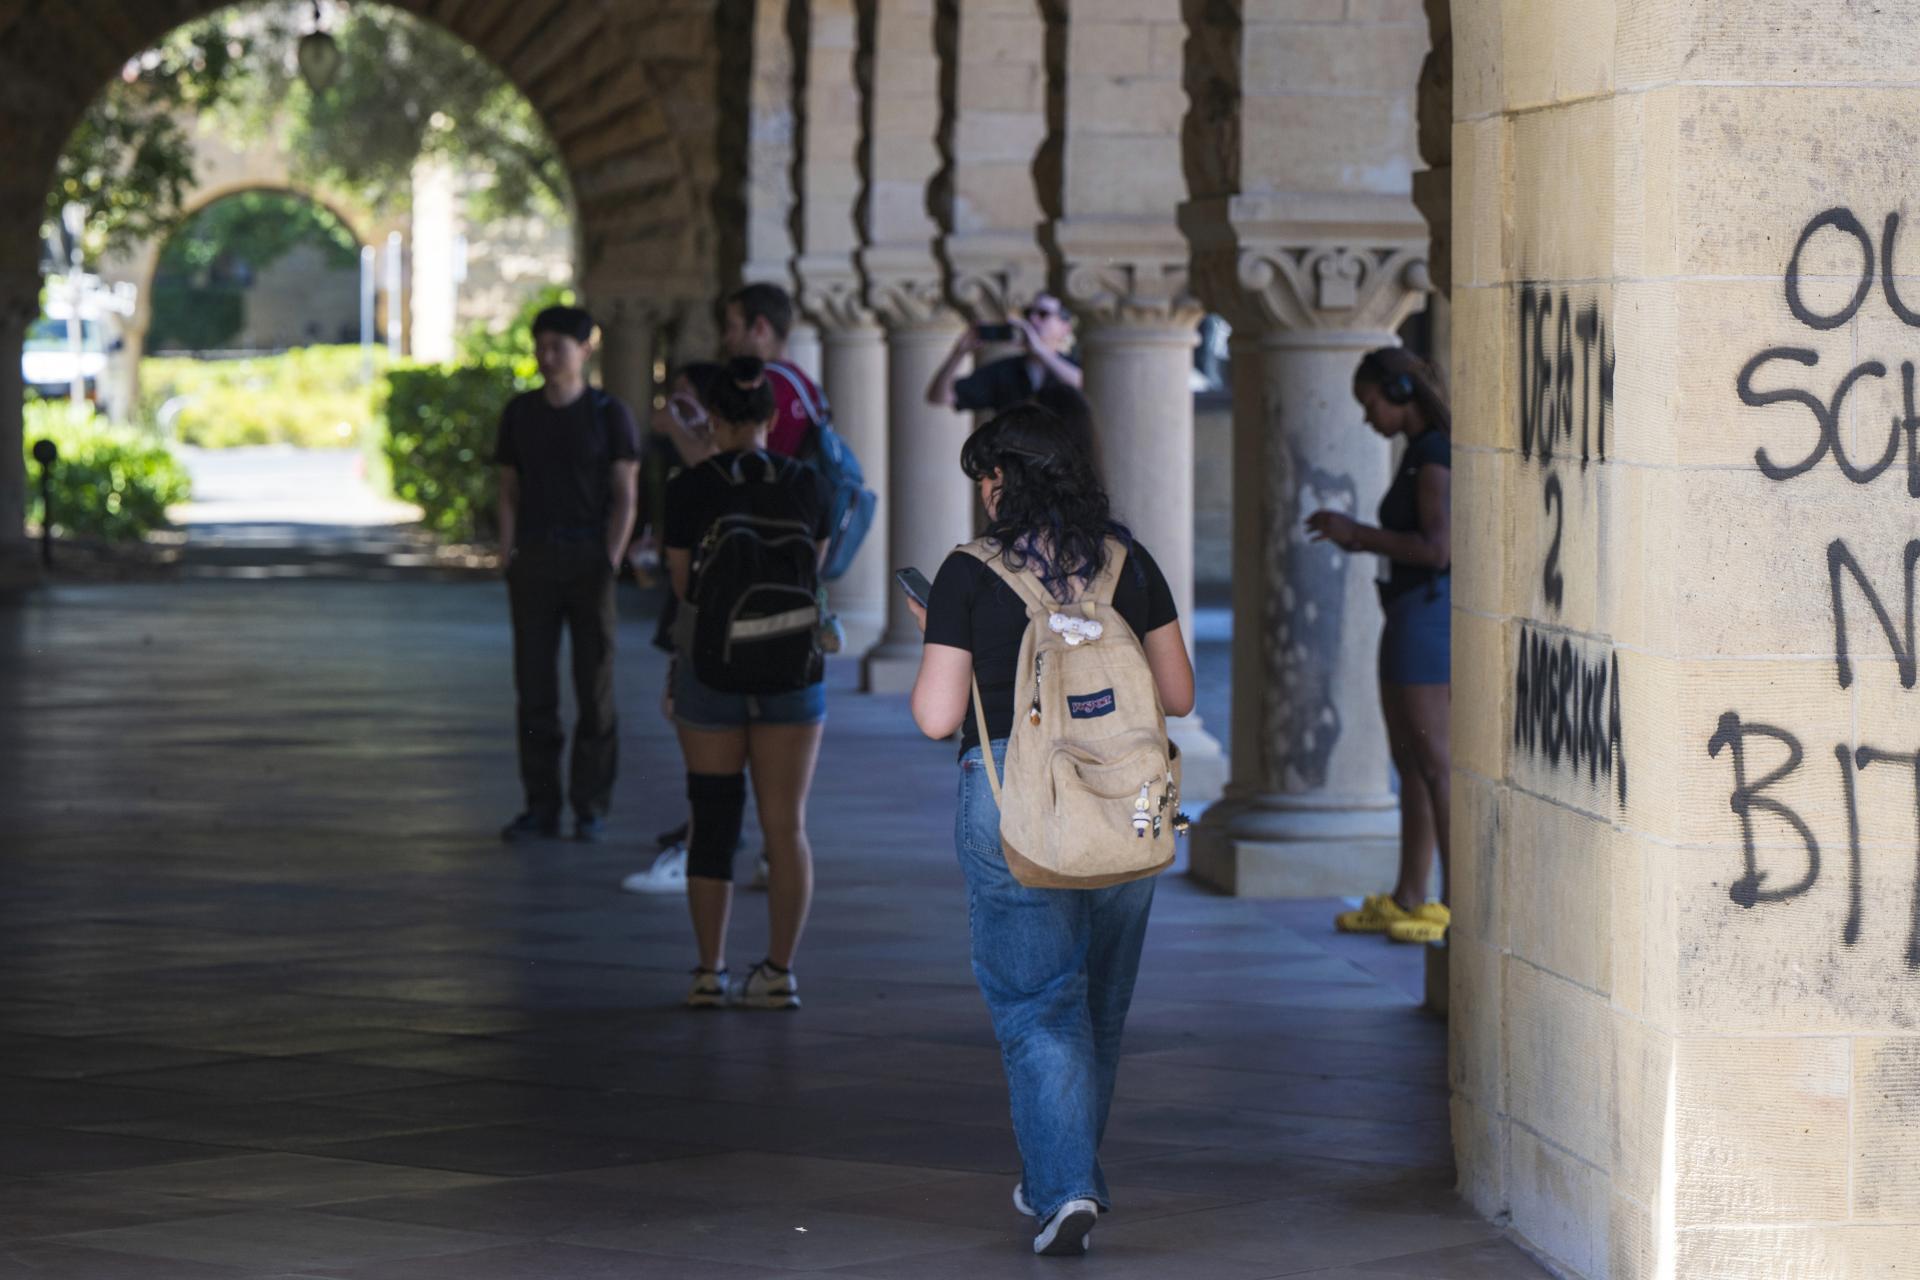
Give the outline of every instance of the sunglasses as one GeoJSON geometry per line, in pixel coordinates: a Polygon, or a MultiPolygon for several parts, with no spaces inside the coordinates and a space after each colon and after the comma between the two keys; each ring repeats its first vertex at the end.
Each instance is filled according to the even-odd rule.
{"type": "Polygon", "coordinates": [[[1055,308],[1044,306],[1035,306],[1027,309],[1026,314],[1027,318],[1034,320],[1053,318],[1059,318],[1063,316],[1063,312],[1055,308]]]}

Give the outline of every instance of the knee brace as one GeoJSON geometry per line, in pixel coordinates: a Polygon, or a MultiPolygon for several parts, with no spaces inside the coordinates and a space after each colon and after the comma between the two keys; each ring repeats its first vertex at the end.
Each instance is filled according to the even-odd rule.
{"type": "Polygon", "coordinates": [[[734,855],[740,839],[747,793],[745,774],[717,775],[688,772],[688,795],[691,806],[691,828],[689,836],[687,874],[695,877],[731,881],[734,855]]]}

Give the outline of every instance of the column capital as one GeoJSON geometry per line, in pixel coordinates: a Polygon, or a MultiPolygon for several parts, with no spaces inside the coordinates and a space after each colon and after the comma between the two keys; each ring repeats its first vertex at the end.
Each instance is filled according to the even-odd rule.
{"type": "Polygon", "coordinates": [[[799,284],[798,302],[803,312],[824,331],[831,332],[873,327],[877,322],[872,310],[865,304],[861,277],[852,259],[844,257],[821,258],[803,257],[794,261],[794,275],[799,284]]]}
{"type": "Polygon", "coordinates": [[[950,281],[949,293],[954,304],[974,323],[998,323],[1027,304],[1047,287],[1047,264],[1042,250],[1030,237],[978,234],[947,236],[940,245],[950,281]]]}
{"type": "Polygon", "coordinates": [[[1190,327],[1197,324],[1205,309],[1190,290],[1189,251],[1173,227],[1087,220],[1069,220],[1053,224],[1047,231],[1064,278],[1065,300],[1077,313],[1100,325],[1190,327]]]}
{"type": "Polygon", "coordinates": [[[1191,245],[1195,288],[1208,304],[1241,330],[1393,332],[1433,286],[1428,269],[1428,239],[1424,223],[1408,201],[1275,199],[1236,198],[1188,203],[1180,212],[1191,245]]]}
{"type": "Polygon", "coordinates": [[[959,327],[961,320],[948,304],[941,269],[930,253],[920,250],[899,250],[876,246],[861,250],[860,263],[866,282],[866,303],[888,329],[928,327],[959,327]]]}

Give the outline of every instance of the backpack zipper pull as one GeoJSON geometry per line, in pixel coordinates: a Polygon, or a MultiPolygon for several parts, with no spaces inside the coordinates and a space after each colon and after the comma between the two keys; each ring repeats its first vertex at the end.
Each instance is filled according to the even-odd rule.
{"type": "Polygon", "coordinates": [[[1035,654],[1034,692],[1029,714],[1029,723],[1036,728],[1042,724],[1041,698],[1041,676],[1044,664],[1044,652],[1035,654]]]}

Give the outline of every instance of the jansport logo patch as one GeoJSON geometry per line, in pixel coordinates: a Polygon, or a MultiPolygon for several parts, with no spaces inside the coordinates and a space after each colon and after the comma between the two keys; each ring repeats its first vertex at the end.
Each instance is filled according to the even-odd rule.
{"type": "Polygon", "coordinates": [[[1076,719],[1096,718],[1113,713],[1115,709],[1114,691],[1110,688],[1093,694],[1076,696],[1071,694],[1068,699],[1070,716],[1076,719]]]}

